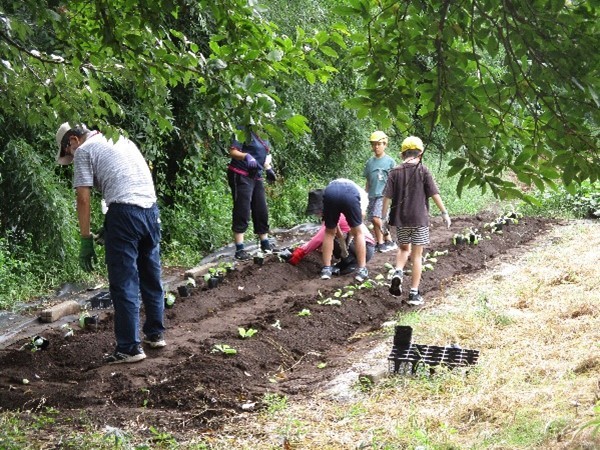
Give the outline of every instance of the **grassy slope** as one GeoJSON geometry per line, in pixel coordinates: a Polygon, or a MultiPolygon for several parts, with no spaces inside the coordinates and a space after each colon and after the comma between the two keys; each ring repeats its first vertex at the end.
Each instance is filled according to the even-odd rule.
{"type": "MultiPolygon", "coordinates": [[[[452,286],[443,298],[418,314],[397,317],[399,323],[412,325],[419,342],[442,345],[458,341],[464,348],[479,349],[482,355],[478,366],[468,377],[449,373],[430,379],[415,379],[400,377],[389,379],[364,393],[355,386],[354,399],[346,404],[326,397],[291,405],[264,413],[258,421],[250,420],[242,426],[237,424],[217,438],[213,448],[278,448],[283,438],[303,449],[399,449],[410,448],[433,449],[500,449],[599,448],[600,436],[591,437],[592,428],[576,433],[582,424],[594,418],[593,407],[600,397],[598,378],[600,374],[600,295],[598,291],[600,268],[596,263],[600,239],[600,223],[575,222],[557,228],[531,251],[521,255],[517,261],[508,261],[499,267],[452,286]],[[235,432],[235,438],[226,437],[235,432]]],[[[389,337],[376,357],[384,360],[392,347],[389,337]]]]}

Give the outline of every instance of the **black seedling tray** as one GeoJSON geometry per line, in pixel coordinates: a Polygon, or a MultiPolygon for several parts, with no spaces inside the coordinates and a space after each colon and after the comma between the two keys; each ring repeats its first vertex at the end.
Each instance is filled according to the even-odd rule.
{"type": "Polygon", "coordinates": [[[441,347],[429,345],[415,344],[411,342],[412,332],[412,328],[405,326],[397,326],[394,338],[394,344],[391,352],[388,358],[390,372],[395,374],[414,375],[428,370],[430,374],[434,374],[436,366],[444,366],[450,369],[469,366],[476,364],[479,356],[479,350],[474,350],[464,349],[454,345],[441,347]]]}
{"type": "Polygon", "coordinates": [[[112,300],[109,292],[105,291],[97,294],[89,299],[91,309],[104,309],[108,308],[112,306],[112,300]]]}

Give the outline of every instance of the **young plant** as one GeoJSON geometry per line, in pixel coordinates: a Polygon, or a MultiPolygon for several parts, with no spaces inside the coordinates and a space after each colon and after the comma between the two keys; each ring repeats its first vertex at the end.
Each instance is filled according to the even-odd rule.
{"type": "Polygon", "coordinates": [[[165,297],[165,307],[170,309],[171,308],[173,307],[176,299],[176,297],[173,293],[169,292],[166,292],[165,297]]]}
{"type": "Polygon", "coordinates": [[[330,297],[322,300],[319,300],[316,302],[320,305],[341,305],[341,301],[336,299],[333,299],[330,297]]]}
{"type": "Polygon", "coordinates": [[[189,277],[187,278],[186,279],[186,285],[189,287],[196,287],[196,281],[193,277],[189,277]]]}
{"type": "Polygon", "coordinates": [[[226,344],[215,344],[210,352],[215,353],[222,353],[226,355],[232,355],[237,354],[237,350],[234,348],[226,344]]]}
{"type": "Polygon", "coordinates": [[[238,327],[238,332],[241,338],[244,339],[249,338],[253,336],[257,333],[258,333],[258,330],[251,328],[246,329],[242,327],[238,327]]]}
{"type": "Polygon", "coordinates": [[[61,326],[61,329],[63,329],[66,331],[64,335],[65,339],[67,337],[70,337],[74,335],[74,331],[70,324],[66,323],[61,326]]]}
{"type": "Polygon", "coordinates": [[[311,314],[310,310],[305,308],[306,309],[301,310],[297,315],[303,317],[308,316],[312,315],[311,314]]]}

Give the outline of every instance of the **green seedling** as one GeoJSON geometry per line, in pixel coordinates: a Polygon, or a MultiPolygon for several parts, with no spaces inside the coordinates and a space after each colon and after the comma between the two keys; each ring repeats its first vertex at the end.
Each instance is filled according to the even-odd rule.
{"type": "Polygon", "coordinates": [[[249,338],[253,336],[257,333],[258,333],[258,330],[251,328],[246,329],[242,327],[238,327],[238,332],[241,338],[244,339],[249,338]]]}
{"type": "Polygon", "coordinates": [[[79,316],[79,321],[78,321],[80,328],[84,329],[85,327],[85,319],[90,316],[89,312],[86,310],[82,311],[79,316]]]}
{"type": "Polygon", "coordinates": [[[428,271],[433,271],[434,269],[433,265],[431,264],[425,264],[422,266],[422,270],[423,272],[428,271]]]}
{"type": "Polygon", "coordinates": [[[323,362],[322,362],[318,364],[317,363],[317,368],[320,369],[325,369],[323,368],[327,367],[327,363],[323,362]]]}
{"type": "Polygon", "coordinates": [[[384,265],[384,268],[388,270],[393,270],[395,269],[393,265],[389,263],[386,262],[384,265]]]}
{"type": "Polygon", "coordinates": [[[305,308],[306,309],[301,310],[297,315],[303,317],[308,316],[312,315],[311,314],[310,310],[305,308]]]}
{"type": "Polygon", "coordinates": [[[354,290],[350,290],[346,291],[343,295],[342,293],[341,298],[347,298],[352,296],[353,294],[354,296],[354,290]]]}
{"type": "Polygon", "coordinates": [[[278,319],[272,324],[271,325],[271,326],[279,330],[283,329],[281,327],[280,320],[278,319]]]}
{"type": "Polygon", "coordinates": [[[237,350],[234,348],[226,344],[215,344],[210,352],[215,353],[222,353],[226,355],[232,355],[237,354],[237,350]]]}
{"type": "Polygon", "coordinates": [[[385,279],[384,275],[380,274],[378,274],[375,278],[375,280],[380,281],[380,280],[384,280],[385,279]]]}
{"type": "Polygon", "coordinates": [[[196,280],[192,277],[188,277],[186,280],[186,285],[193,287],[196,287],[196,280]]]}
{"type": "Polygon", "coordinates": [[[66,331],[64,335],[65,339],[67,337],[73,336],[74,334],[74,330],[67,322],[60,327],[66,331]]]}
{"type": "Polygon", "coordinates": [[[165,307],[170,308],[172,308],[175,302],[176,298],[174,294],[170,292],[167,292],[165,296],[165,307]]]}
{"type": "Polygon", "coordinates": [[[43,343],[44,345],[44,340],[41,336],[36,336],[31,338],[31,340],[26,343],[22,346],[21,345],[20,350],[24,350],[25,349],[32,351],[30,352],[35,352],[42,349],[43,343]]]}
{"type": "Polygon", "coordinates": [[[317,303],[321,305],[341,305],[341,301],[340,300],[329,298],[327,298],[323,300],[318,300],[317,303]]]}
{"type": "Polygon", "coordinates": [[[334,297],[338,298],[342,296],[342,291],[343,290],[340,289],[336,290],[333,294],[334,297]]]}

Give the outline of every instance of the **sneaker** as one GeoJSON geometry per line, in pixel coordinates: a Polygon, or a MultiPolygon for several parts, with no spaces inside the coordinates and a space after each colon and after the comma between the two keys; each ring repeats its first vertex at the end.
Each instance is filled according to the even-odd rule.
{"type": "Polygon", "coordinates": [[[331,266],[324,266],[321,271],[320,273],[321,279],[326,280],[331,278],[333,271],[331,266]]]}
{"type": "Polygon", "coordinates": [[[235,253],[234,258],[238,260],[244,261],[252,259],[252,256],[247,252],[243,249],[239,250],[238,249],[235,253]]]}
{"type": "Polygon", "coordinates": [[[152,348],[161,348],[166,346],[167,345],[162,333],[161,333],[150,336],[146,336],[144,339],[144,343],[147,344],[152,348]]]}
{"type": "Polygon", "coordinates": [[[393,251],[398,249],[398,248],[397,244],[393,241],[387,241],[385,242],[386,250],[384,251],[393,251]]]}
{"type": "Polygon", "coordinates": [[[409,293],[407,304],[413,306],[419,306],[424,304],[424,300],[422,296],[421,296],[419,292],[415,293],[409,293]]]}
{"type": "Polygon", "coordinates": [[[378,242],[375,246],[375,252],[384,252],[385,243],[379,244],[378,242]]]}
{"type": "Polygon", "coordinates": [[[263,252],[265,254],[272,254],[274,249],[270,242],[265,243],[267,244],[262,244],[261,242],[261,252],[263,252]]]}
{"type": "Polygon", "coordinates": [[[146,355],[142,349],[140,347],[132,354],[115,351],[111,354],[105,355],[104,359],[104,363],[109,364],[134,363],[142,360],[146,358],[146,355]]]}
{"type": "Polygon", "coordinates": [[[356,269],[355,276],[355,280],[361,282],[362,282],[368,279],[368,271],[366,267],[362,267],[361,269],[360,267],[356,269]]]}
{"type": "Polygon", "coordinates": [[[395,296],[401,296],[402,292],[402,279],[403,275],[404,275],[402,270],[396,270],[392,278],[391,283],[389,290],[390,293],[395,296]]]}

